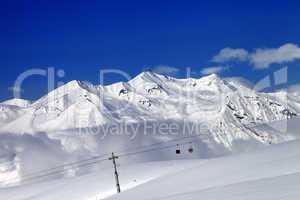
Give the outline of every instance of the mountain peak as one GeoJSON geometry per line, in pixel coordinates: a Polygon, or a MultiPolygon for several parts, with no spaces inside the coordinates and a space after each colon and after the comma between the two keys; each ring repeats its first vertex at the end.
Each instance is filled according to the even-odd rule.
{"type": "Polygon", "coordinates": [[[73,88],[77,88],[81,86],[81,82],[77,80],[73,80],[68,82],[64,85],[62,86],[64,87],[73,88]]]}
{"type": "Polygon", "coordinates": [[[210,82],[208,83],[215,82],[220,83],[222,80],[218,75],[214,74],[211,74],[200,78],[199,81],[202,82],[210,82]]]}
{"type": "Polygon", "coordinates": [[[68,90],[79,89],[79,88],[88,90],[93,89],[98,86],[96,86],[87,81],[71,80],[73,81],[70,81],[63,85],[58,88],[57,89],[61,88],[65,90],[67,89],[68,90]]]}
{"type": "Polygon", "coordinates": [[[131,80],[128,82],[135,85],[135,84],[139,84],[143,82],[157,82],[159,78],[160,75],[157,74],[151,71],[145,71],[139,74],[131,80]]]}
{"type": "Polygon", "coordinates": [[[138,75],[135,77],[152,77],[157,75],[157,74],[150,70],[146,70],[148,71],[144,71],[142,72],[138,75]]]}
{"type": "Polygon", "coordinates": [[[220,78],[217,74],[213,73],[211,74],[203,77],[201,78],[212,79],[220,79],[220,78]]]}

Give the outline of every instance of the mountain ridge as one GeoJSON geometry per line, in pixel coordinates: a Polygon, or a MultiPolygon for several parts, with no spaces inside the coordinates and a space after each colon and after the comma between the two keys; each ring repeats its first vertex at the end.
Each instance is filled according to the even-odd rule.
{"type": "MultiPolygon", "coordinates": [[[[0,131],[18,132],[51,131],[99,126],[109,123],[118,123],[125,120],[135,123],[150,120],[158,121],[167,119],[176,120],[187,120],[202,124],[203,120],[215,134],[223,134],[225,133],[218,133],[220,130],[227,129],[234,123],[234,129],[239,129],[239,132],[245,132],[245,138],[248,134],[257,139],[258,134],[254,133],[246,133],[250,130],[244,126],[249,125],[284,119],[284,118],[298,115],[298,107],[286,105],[275,95],[264,93],[259,93],[244,85],[237,82],[224,80],[214,74],[197,79],[192,78],[182,79],[178,79],[171,77],[150,72],[143,72],[127,82],[120,82],[109,85],[96,85],[83,81],[73,80],[57,88],[28,106],[25,111],[30,119],[24,120],[25,128],[18,126],[14,123],[15,119],[20,124],[19,116],[6,121],[7,125],[1,128],[0,131]],[[34,124],[34,128],[27,129],[34,124]],[[18,127],[15,131],[13,127],[18,127]]],[[[225,134],[230,134],[228,129],[225,134]]]]}
{"type": "MultiPolygon", "coordinates": [[[[193,155],[182,155],[186,158],[208,158],[246,151],[263,146],[280,143],[295,139],[295,137],[282,130],[277,130],[275,126],[270,128],[255,128],[262,124],[283,120],[299,116],[300,111],[299,100],[298,96],[284,96],[286,93],[260,93],[235,81],[224,80],[214,74],[200,79],[179,79],[148,72],[144,72],[128,82],[120,82],[110,85],[102,86],[80,81],[72,81],[61,86],[26,107],[22,107],[0,104],[0,159],[9,164],[4,166],[0,165],[4,170],[0,173],[0,183],[7,184],[6,180],[1,180],[1,176],[12,176],[18,179],[33,166],[27,161],[32,159],[32,154],[37,154],[36,158],[42,169],[49,162],[50,167],[55,163],[61,163],[61,159],[71,162],[75,161],[83,157],[96,156],[104,152],[114,152],[122,149],[142,147],[156,143],[163,145],[184,142],[191,142],[195,148],[193,155]],[[50,158],[45,157],[45,152],[50,158]]],[[[173,151],[150,155],[146,157],[136,157],[134,162],[160,160],[177,159],[173,151]]],[[[84,173],[79,169],[78,173],[84,173]]]]}

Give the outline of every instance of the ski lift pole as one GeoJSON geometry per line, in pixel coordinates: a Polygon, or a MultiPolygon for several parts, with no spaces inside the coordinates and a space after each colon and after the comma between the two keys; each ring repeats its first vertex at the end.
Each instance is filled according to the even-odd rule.
{"type": "Polygon", "coordinates": [[[120,193],[121,191],[119,180],[119,177],[117,169],[116,160],[116,159],[120,158],[117,156],[116,157],[112,151],[112,157],[111,157],[108,159],[113,161],[114,169],[115,178],[116,182],[117,192],[120,193]]]}

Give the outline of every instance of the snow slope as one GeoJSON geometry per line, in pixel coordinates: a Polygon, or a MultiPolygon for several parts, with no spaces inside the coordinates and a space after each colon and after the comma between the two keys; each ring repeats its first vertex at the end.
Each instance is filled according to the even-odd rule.
{"type": "MultiPolygon", "coordinates": [[[[27,105],[16,100],[0,104],[0,161],[9,165],[0,163],[0,185],[5,186],[9,184],[5,177],[14,177],[17,181],[28,172],[42,169],[114,151],[122,151],[129,147],[136,148],[157,143],[175,144],[179,142],[192,142],[196,146],[193,158],[209,158],[227,155],[232,153],[248,151],[259,147],[293,140],[298,138],[286,131],[271,130],[261,125],[267,123],[297,117],[300,110],[299,98],[296,93],[288,97],[289,101],[285,101],[286,93],[259,93],[236,81],[224,80],[214,74],[198,79],[177,79],[149,72],[143,72],[130,81],[117,83],[105,86],[96,86],[86,82],[78,81],[72,81],[52,91],[48,94],[34,102],[27,105]],[[171,132],[158,129],[162,124],[172,128],[171,132]],[[35,154],[36,163],[33,167],[31,154],[35,154]]],[[[136,163],[154,161],[170,160],[174,159],[174,149],[166,152],[154,153],[147,156],[138,156],[121,164],[128,163],[132,161],[136,163]]],[[[88,173],[84,169],[74,174],[88,173]]]]}
{"type": "MultiPolygon", "coordinates": [[[[0,189],[0,199],[21,200],[27,199],[34,200],[61,200],[61,198],[79,200],[96,200],[105,198],[113,195],[116,193],[114,176],[111,165],[110,167],[105,167],[100,170],[88,175],[45,182],[39,183],[38,180],[22,186],[0,189]]],[[[194,165],[194,161],[163,161],[159,162],[120,166],[119,171],[121,177],[122,190],[124,191],[158,178],[159,177],[174,173],[189,168],[194,165]]]]}
{"type": "Polygon", "coordinates": [[[31,102],[23,99],[11,99],[0,103],[0,127],[2,127],[20,117],[26,113],[27,112],[27,108],[30,106],[31,102]]]}
{"type": "Polygon", "coordinates": [[[1,103],[2,104],[14,106],[17,106],[23,108],[29,107],[31,103],[30,101],[22,99],[18,99],[14,98],[14,99],[7,100],[1,103]]]}
{"type": "Polygon", "coordinates": [[[300,195],[299,187],[300,181],[300,140],[265,147],[256,151],[230,156],[212,159],[198,160],[164,161],[138,164],[124,165],[119,166],[122,194],[114,195],[116,192],[112,167],[104,168],[91,174],[80,176],[45,182],[33,182],[20,186],[0,189],[0,198],[14,200],[49,200],[73,199],[78,200],[96,200],[104,198],[110,199],[127,200],[138,199],[142,200],[151,199],[191,200],[206,199],[206,200],[259,199],[263,200],[270,199],[298,200],[300,195]]]}
{"type": "Polygon", "coordinates": [[[210,160],[206,162],[202,162],[188,170],[184,170],[175,174],[168,175],[149,182],[134,189],[108,199],[130,200],[131,199],[150,200],[158,199],[183,200],[196,200],[200,199],[213,200],[220,199],[224,200],[241,199],[259,199],[264,200],[268,199],[293,200],[299,199],[300,195],[299,185],[300,183],[300,160],[299,141],[272,146],[267,149],[251,153],[241,155],[210,160]]]}

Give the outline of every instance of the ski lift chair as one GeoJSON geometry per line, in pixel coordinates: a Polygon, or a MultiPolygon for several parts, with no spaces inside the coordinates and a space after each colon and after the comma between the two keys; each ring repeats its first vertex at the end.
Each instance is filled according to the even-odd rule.
{"type": "Polygon", "coordinates": [[[194,149],[192,145],[192,142],[190,142],[190,146],[188,150],[188,151],[191,155],[194,151],[194,149]]]}
{"type": "Polygon", "coordinates": [[[179,145],[178,143],[176,149],[176,153],[177,155],[181,154],[181,151],[179,147],[179,145]]]}

